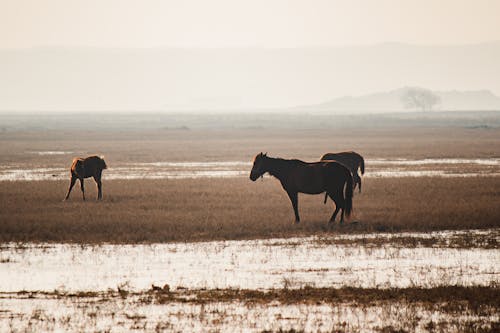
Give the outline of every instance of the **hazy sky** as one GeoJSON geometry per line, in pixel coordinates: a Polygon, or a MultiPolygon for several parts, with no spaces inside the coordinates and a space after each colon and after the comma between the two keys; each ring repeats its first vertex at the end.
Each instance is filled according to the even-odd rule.
{"type": "Polygon", "coordinates": [[[500,96],[500,43],[483,43],[500,40],[500,0],[331,0],[327,1],[269,0],[177,0],[0,0],[0,110],[88,110],[235,109],[296,106],[318,103],[345,95],[358,95],[395,89],[405,86],[419,86],[435,90],[490,90],[500,96]],[[309,46],[324,48],[302,48],[309,46]]]}
{"type": "Polygon", "coordinates": [[[360,0],[331,1],[253,0],[249,1],[221,0],[212,1],[100,0],[73,1],[69,0],[0,0],[0,48],[22,48],[49,45],[66,45],[112,47],[153,47],[157,46],[184,47],[223,47],[246,46],[284,47],[368,44],[383,42],[401,42],[423,44],[461,44],[500,40],[500,0],[360,0]]]}

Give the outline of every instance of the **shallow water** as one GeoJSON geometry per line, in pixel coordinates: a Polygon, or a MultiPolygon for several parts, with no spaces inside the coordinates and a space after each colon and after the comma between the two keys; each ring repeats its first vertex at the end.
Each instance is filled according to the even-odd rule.
{"type": "MultiPolygon", "coordinates": [[[[105,291],[125,284],[128,289],[138,291],[150,289],[151,284],[160,285],[167,283],[173,288],[182,287],[191,289],[208,288],[272,289],[286,287],[295,288],[307,285],[318,287],[339,287],[348,286],[369,288],[408,287],[432,287],[446,285],[489,285],[500,282],[500,252],[496,249],[474,248],[426,247],[403,248],[393,246],[389,243],[378,247],[362,246],[357,243],[334,242],[349,236],[341,236],[239,241],[227,241],[138,245],[120,245],[18,244],[11,243],[1,246],[0,255],[0,292],[39,291],[105,291]]],[[[444,238],[455,237],[455,232],[440,232],[433,236],[444,238]]],[[[480,237],[471,231],[467,237],[480,237]]],[[[403,237],[412,237],[410,232],[403,237]]]]}
{"type": "Polygon", "coordinates": [[[39,155],[41,156],[48,155],[65,155],[72,154],[75,152],[69,151],[29,151],[26,153],[39,155]]]}
{"type": "Polygon", "coordinates": [[[415,332],[427,332],[426,326],[431,322],[447,331],[461,331],[465,327],[490,327],[500,319],[499,315],[491,308],[483,309],[479,315],[467,309],[457,312],[440,311],[441,304],[436,304],[430,308],[420,304],[383,302],[375,304],[361,305],[349,303],[327,304],[301,304],[259,303],[249,304],[238,302],[211,302],[204,304],[172,302],[162,304],[141,300],[137,295],[123,299],[119,297],[81,297],[73,298],[30,295],[30,297],[4,294],[0,296],[0,331],[5,332],[15,330],[21,331],[114,332],[144,331],[148,332],[169,331],[182,332],[205,331],[239,332],[286,331],[324,332],[343,331],[379,332],[383,326],[415,332]]]}
{"type": "MultiPolygon", "coordinates": [[[[366,172],[365,177],[380,177],[384,178],[403,177],[465,177],[488,176],[500,176],[500,159],[496,158],[476,159],[454,159],[445,158],[441,159],[423,159],[419,160],[397,159],[370,159],[366,161],[366,172]]],[[[150,163],[131,163],[114,166],[104,172],[104,179],[168,179],[213,178],[248,177],[252,164],[246,161],[177,162],[159,161],[150,163]]],[[[23,181],[46,180],[59,180],[68,178],[69,172],[67,167],[51,166],[31,168],[24,165],[7,164],[9,165],[0,165],[0,181],[23,181]]],[[[42,154],[63,154],[68,152],[36,152],[42,154]]]]}
{"type": "Polygon", "coordinates": [[[500,158],[477,158],[473,159],[455,158],[441,158],[439,159],[419,159],[415,160],[407,159],[369,159],[365,161],[366,164],[375,165],[418,165],[447,164],[469,164],[488,165],[493,166],[500,165],[500,158]]]}
{"type": "Polygon", "coordinates": [[[482,240],[488,237],[500,242],[500,229],[485,230],[445,231],[426,233],[395,233],[340,235],[245,241],[226,241],[140,245],[84,245],[33,243],[9,243],[0,245],[0,331],[100,331],[119,332],[142,331],[207,331],[238,332],[287,331],[292,330],[312,332],[350,331],[379,332],[385,327],[415,332],[426,332],[431,327],[452,331],[491,329],[500,319],[497,309],[490,306],[471,308],[463,302],[454,307],[447,302],[427,303],[413,301],[339,302],[299,302],[288,304],[278,302],[205,300],[198,302],[192,290],[203,288],[279,289],[309,286],[324,287],[430,287],[450,285],[497,285],[500,281],[500,253],[497,248],[490,249],[481,247],[482,240]],[[161,286],[167,283],[191,301],[182,303],[182,297],[162,302],[151,291],[151,284],[161,286]],[[432,247],[402,247],[398,239],[440,239],[439,245],[432,247]],[[381,238],[392,240],[374,247],[360,245],[359,240],[375,240],[381,238]],[[471,247],[453,248],[453,241],[466,236],[471,247]],[[67,295],[85,291],[102,293],[95,295],[67,295]],[[126,295],[118,292],[118,288],[139,293],[126,295]]]}

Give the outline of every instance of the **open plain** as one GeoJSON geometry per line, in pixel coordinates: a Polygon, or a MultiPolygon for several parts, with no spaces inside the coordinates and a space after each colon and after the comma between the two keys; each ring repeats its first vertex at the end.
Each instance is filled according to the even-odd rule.
{"type": "Polygon", "coordinates": [[[0,142],[0,277],[9,283],[0,283],[0,329],[4,331],[170,331],[201,330],[224,331],[361,331],[388,332],[439,331],[494,332],[499,329],[499,318],[500,164],[500,129],[462,120],[431,126],[424,116],[422,126],[409,126],[405,120],[386,121],[380,126],[339,126],[313,117],[279,123],[269,114],[235,122],[220,115],[189,119],[162,116],[157,119],[117,117],[119,123],[103,128],[88,128],[59,117],[55,124],[47,117],[24,120],[5,118],[0,142]],[[332,201],[323,204],[323,196],[299,195],[300,224],[294,224],[292,206],[277,180],[268,175],[254,183],[248,178],[254,155],[262,151],[272,156],[316,161],[324,152],[354,150],[365,156],[366,173],[363,177],[363,192],[354,192],[354,214],[343,225],[326,223],[334,210],[332,201]],[[83,202],[79,186],[75,186],[69,200],[63,202],[69,183],[69,168],[73,156],[103,155],[109,167],[103,174],[103,201],[97,201],[94,181],[85,180],[87,200],[83,202]]]}

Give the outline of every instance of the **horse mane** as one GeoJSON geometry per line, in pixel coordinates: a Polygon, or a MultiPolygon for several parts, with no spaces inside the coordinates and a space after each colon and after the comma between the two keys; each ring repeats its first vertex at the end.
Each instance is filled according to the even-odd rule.
{"type": "Polygon", "coordinates": [[[298,159],[286,159],[278,157],[271,157],[265,156],[268,158],[266,159],[274,160],[282,162],[290,162],[298,164],[305,164],[307,163],[303,161],[298,159]]]}
{"type": "Polygon", "coordinates": [[[289,159],[277,158],[269,157],[265,156],[269,162],[268,167],[269,165],[268,172],[269,174],[276,177],[278,172],[287,172],[292,169],[293,169],[299,165],[306,164],[306,162],[296,159],[289,159]],[[279,170],[274,169],[275,166],[279,166],[279,170]]]}

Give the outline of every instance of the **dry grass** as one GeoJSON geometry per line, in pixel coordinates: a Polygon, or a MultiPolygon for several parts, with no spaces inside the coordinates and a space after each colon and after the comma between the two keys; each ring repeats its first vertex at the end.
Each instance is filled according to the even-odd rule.
{"type": "Polygon", "coordinates": [[[268,152],[272,156],[310,160],[316,160],[326,152],[350,150],[358,151],[366,158],[399,158],[482,157],[500,157],[500,128],[483,130],[459,128],[441,128],[426,128],[334,129],[325,128],[305,130],[266,129],[256,130],[211,130],[165,131],[158,130],[142,131],[62,131],[64,130],[15,132],[0,133],[0,164],[7,163],[44,165],[51,164],[69,168],[73,155],[104,154],[110,167],[129,162],[182,161],[206,161],[237,160],[250,161],[260,151],[268,152]],[[39,156],[25,152],[56,150],[75,152],[71,155],[39,156]]]}
{"type": "Polygon", "coordinates": [[[98,243],[103,242],[126,243],[186,241],[283,237],[299,235],[325,235],[332,232],[419,231],[500,227],[500,178],[429,178],[365,179],[363,194],[354,196],[354,223],[329,226],[327,222],[334,208],[331,202],[323,206],[321,195],[314,196],[300,195],[299,202],[302,224],[293,225],[293,213],[288,198],[276,179],[268,177],[262,181],[252,182],[246,178],[225,179],[104,181],[104,201],[95,202],[95,185],[87,181],[87,202],[82,202],[80,190],[76,187],[69,201],[62,202],[68,183],[56,181],[24,182],[0,182],[0,241],[37,241],[98,243]]]}
{"type": "MultiPolygon", "coordinates": [[[[488,232],[471,234],[469,230],[465,230],[460,233],[449,234],[443,235],[438,233],[428,234],[430,233],[406,235],[408,234],[390,233],[377,234],[377,237],[373,237],[373,234],[364,234],[356,238],[348,237],[320,237],[315,240],[318,244],[327,245],[356,245],[373,248],[381,247],[389,245],[395,248],[412,248],[425,247],[448,248],[459,248],[463,249],[470,248],[495,249],[500,248],[500,228],[489,229],[488,232]]],[[[295,244],[295,240],[290,243],[295,244]]]]}
{"type": "Polygon", "coordinates": [[[94,293],[36,292],[0,293],[5,304],[13,304],[5,311],[3,326],[12,331],[54,330],[75,331],[104,331],[120,330],[127,331],[137,330],[146,331],[190,331],[204,329],[215,331],[232,331],[237,330],[271,332],[296,332],[322,330],[337,332],[351,331],[398,332],[428,331],[433,332],[497,332],[500,328],[498,321],[500,290],[496,287],[464,287],[450,286],[429,289],[413,288],[397,289],[329,288],[275,289],[266,291],[229,289],[215,290],[179,290],[173,291],[153,290],[123,294],[112,290],[94,293]],[[32,304],[43,304],[45,308],[36,307],[32,304]],[[269,319],[273,325],[267,325],[269,319]]]}
{"type": "MultiPolygon", "coordinates": [[[[60,181],[0,183],[0,241],[129,242],[154,242],[260,238],[344,232],[462,229],[500,227],[500,178],[440,178],[364,179],[364,193],[354,197],[355,220],[357,224],[328,226],[326,222],[332,214],[332,202],[322,205],[322,196],[301,196],[298,203],[303,223],[293,226],[293,213],[287,197],[277,181],[269,177],[252,184],[248,179],[150,180],[108,181],[104,173],[104,201],[98,203],[91,200],[82,204],[79,189],[74,187],[70,202],[61,203],[69,184],[60,181]]],[[[444,127],[440,128],[318,129],[242,129],[170,131],[160,130],[136,131],[86,131],[82,130],[22,131],[0,133],[0,165],[15,165],[20,168],[49,167],[69,168],[73,155],[104,154],[110,168],[128,163],[166,161],[249,161],[259,151],[267,151],[273,156],[314,160],[327,151],[356,150],[368,158],[430,158],[449,157],[480,158],[500,156],[500,129],[472,129],[444,127]],[[40,156],[29,152],[54,150],[74,152],[69,155],[40,156]]],[[[95,198],[94,183],[87,181],[87,199],[95,198]]]]}
{"type": "MultiPolygon", "coordinates": [[[[319,288],[306,286],[299,289],[273,289],[269,290],[231,289],[180,289],[173,291],[166,291],[160,288],[141,292],[129,292],[124,296],[122,290],[115,291],[111,290],[104,292],[87,292],[69,293],[56,290],[52,292],[32,292],[22,291],[15,293],[22,297],[34,298],[42,296],[64,298],[93,298],[98,297],[104,299],[130,297],[139,296],[142,302],[164,304],[172,302],[191,303],[231,302],[262,303],[278,302],[282,304],[317,303],[349,303],[354,302],[360,305],[368,305],[386,301],[394,303],[403,302],[416,302],[428,304],[445,303],[444,309],[450,311],[459,309],[461,305],[466,305],[474,310],[484,306],[489,306],[495,308],[500,308],[500,288],[496,287],[472,286],[468,287],[460,286],[448,286],[429,288],[392,288],[388,289],[347,287],[339,288],[319,288]]],[[[10,293],[4,294],[11,297],[10,293]]]]}
{"type": "Polygon", "coordinates": [[[268,303],[277,301],[283,304],[314,303],[320,302],[325,303],[355,302],[359,305],[363,304],[367,305],[385,301],[394,302],[417,302],[431,304],[449,302],[447,309],[458,308],[466,303],[470,308],[477,309],[482,306],[490,306],[500,309],[500,289],[493,287],[471,287],[447,286],[427,289],[423,288],[395,288],[389,289],[367,288],[354,288],[346,287],[338,289],[334,288],[320,288],[306,287],[299,289],[283,289],[266,291],[233,289],[219,290],[205,290],[189,291],[195,294],[197,298],[187,298],[181,293],[175,293],[152,292],[160,303],[175,300],[200,303],[207,302],[224,301],[263,302],[268,303]]]}

